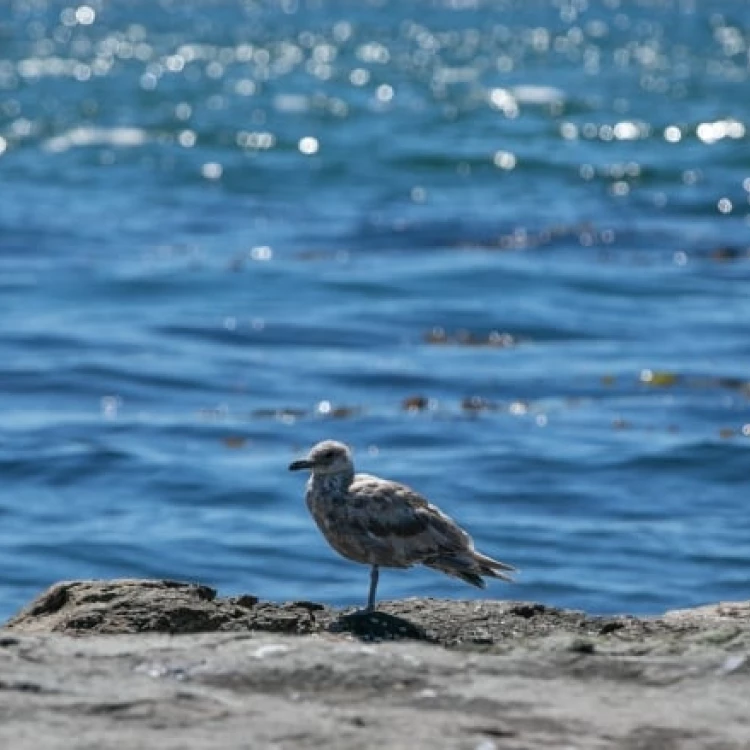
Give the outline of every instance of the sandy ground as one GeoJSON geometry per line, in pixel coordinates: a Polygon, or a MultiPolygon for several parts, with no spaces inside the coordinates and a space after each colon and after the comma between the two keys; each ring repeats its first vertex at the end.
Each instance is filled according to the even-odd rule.
{"type": "Polygon", "coordinates": [[[337,611],[309,602],[273,605],[249,596],[222,600],[208,587],[160,581],[67,582],[51,588],[0,629],[0,747],[11,750],[176,748],[466,748],[484,750],[507,748],[750,749],[750,603],[731,603],[667,614],[659,618],[598,618],[523,602],[455,602],[421,599],[386,603],[373,615],[337,611]]]}

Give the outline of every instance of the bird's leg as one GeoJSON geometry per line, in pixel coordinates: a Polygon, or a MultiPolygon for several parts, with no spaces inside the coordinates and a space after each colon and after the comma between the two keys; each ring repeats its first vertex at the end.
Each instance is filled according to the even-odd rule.
{"type": "Polygon", "coordinates": [[[370,586],[366,611],[370,612],[374,610],[376,593],[379,577],[379,569],[378,565],[373,565],[371,569],[370,580],[370,586]]]}

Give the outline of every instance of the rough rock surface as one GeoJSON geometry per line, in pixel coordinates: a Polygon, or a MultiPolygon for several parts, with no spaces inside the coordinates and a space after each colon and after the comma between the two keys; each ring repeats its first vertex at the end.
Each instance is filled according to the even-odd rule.
{"type": "Polygon", "coordinates": [[[384,603],[374,615],[335,610],[309,602],[275,605],[251,597],[219,598],[209,587],[166,581],[63,582],[49,589],[0,629],[0,747],[16,750],[58,748],[249,748],[470,748],[476,750],[547,747],[688,750],[750,749],[750,601],[672,612],[658,618],[598,617],[521,602],[455,602],[421,599],[384,603]]]}

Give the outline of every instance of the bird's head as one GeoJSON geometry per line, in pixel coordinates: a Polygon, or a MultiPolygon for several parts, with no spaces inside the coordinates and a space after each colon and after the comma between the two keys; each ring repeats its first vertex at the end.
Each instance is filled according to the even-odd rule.
{"type": "Polygon", "coordinates": [[[307,469],[318,475],[345,474],[353,474],[353,464],[351,451],[345,444],[331,440],[326,440],[315,445],[310,451],[306,458],[292,462],[289,466],[290,471],[307,469]]]}

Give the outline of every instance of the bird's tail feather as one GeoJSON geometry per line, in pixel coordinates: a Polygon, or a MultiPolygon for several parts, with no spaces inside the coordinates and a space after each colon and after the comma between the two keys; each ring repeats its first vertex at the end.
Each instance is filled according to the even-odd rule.
{"type": "Polygon", "coordinates": [[[454,575],[469,584],[482,589],[486,588],[486,583],[480,574],[472,572],[462,571],[457,571],[454,575]]]}
{"type": "Polygon", "coordinates": [[[473,555],[474,560],[478,563],[483,575],[498,578],[508,582],[513,582],[513,577],[508,573],[517,573],[518,569],[513,566],[494,559],[475,551],[474,550],[473,555]]]}
{"type": "Polygon", "coordinates": [[[426,566],[444,573],[461,579],[471,585],[481,588],[485,588],[486,584],[483,578],[484,576],[496,578],[509,582],[513,582],[513,578],[507,573],[516,572],[516,568],[505,563],[500,562],[472,550],[469,554],[465,554],[453,556],[445,556],[424,562],[426,566]]]}

